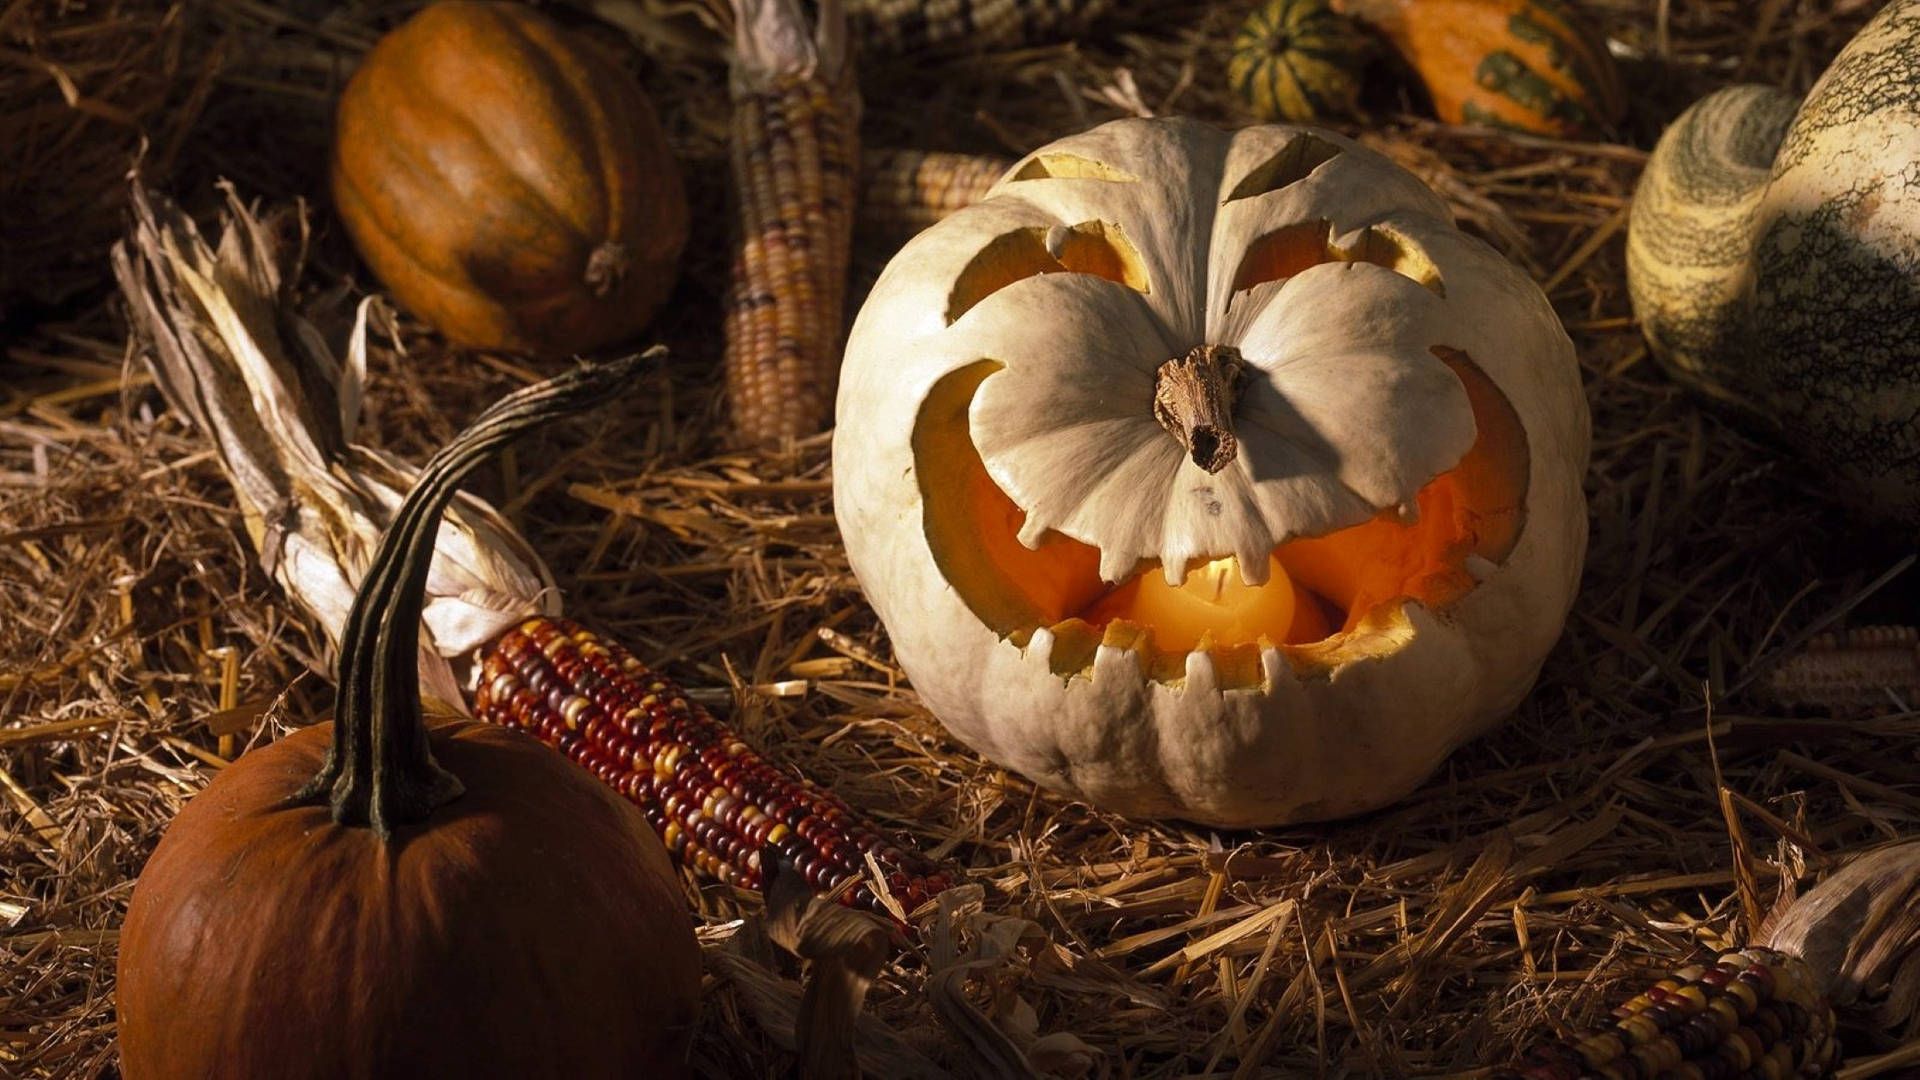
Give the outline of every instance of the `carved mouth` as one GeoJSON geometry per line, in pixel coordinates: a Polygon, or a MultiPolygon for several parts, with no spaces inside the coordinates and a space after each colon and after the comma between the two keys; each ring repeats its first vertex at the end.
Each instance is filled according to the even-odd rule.
{"type": "Polygon", "coordinates": [[[1222,689],[1259,687],[1267,680],[1262,653],[1274,648],[1301,674],[1327,671],[1353,660],[1395,651],[1412,636],[1403,608],[1410,601],[1438,611],[1460,601],[1510,555],[1524,526],[1529,451],[1519,418],[1498,388],[1464,352],[1436,347],[1433,352],[1465,386],[1476,427],[1476,440],[1457,464],[1421,487],[1409,514],[1387,510],[1364,522],[1317,537],[1291,538],[1271,551],[1264,585],[1248,585],[1231,555],[1192,566],[1178,585],[1169,584],[1158,561],[1143,560],[1117,582],[1101,579],[1099,548],[1049,530],[1030,549],[1018,539],[1026,513],[993,482],[969,433],[968,410],[981,383],[1002,366],[988,359],[957,369],[937,383],[923,403],[913,431],[913,446],[929,547],[946,581],[981,622],[1020,648],[1045,646],[1050,669],[1063,677],[1089,674],[1101,645],[1136,652],[1144,675],[1167,684],[1183,680],[1191,653],[1209,657],[1222,689]]]}

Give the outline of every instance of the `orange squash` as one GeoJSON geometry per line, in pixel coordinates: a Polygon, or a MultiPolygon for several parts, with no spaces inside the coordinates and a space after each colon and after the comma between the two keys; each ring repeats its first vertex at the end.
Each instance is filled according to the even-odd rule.
{"type": "Polygon", "coordinates": [[[398,301],[461,345],[559,356],[631,338],[645,325],[671,290],[689,227],[683,180],[653,109],[636,81],[609,56],[526,6],[508,3],[444,2],[430,5],[377,43],[351,78],[339,101],[331,173],[334,202],[363,258],[398,301]]]}
{"type": "Polygon", "coordinates": [[[1618,123],[1624,113],[1626,95],[1603,37],[1584,21],[1572,0],[1333,0],[1333,10],[1357,19],[1379,32],[1425,85],[1438,118],[1449,123],[1479,124],[1564,137],[1592,136],[1618,123]]]}

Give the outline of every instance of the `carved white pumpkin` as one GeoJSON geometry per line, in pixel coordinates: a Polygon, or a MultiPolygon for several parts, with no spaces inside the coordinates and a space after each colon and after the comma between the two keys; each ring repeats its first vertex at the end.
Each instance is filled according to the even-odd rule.
{"type": "Polygon", "coordinates": [[[1241,826],[1330,818],[1381,806],[1409,792],[1455,747],[1498,722],[1525,694],[1561,628],[1579,575],[1587,528],[1582,487],[1590,426],[1571,345],[1539,289],[1495,252],[1455,229],[1442,202],[1410,174],[1347,139],[1304,128],[1265,125],[1232,133],[1180,120],[1120,120],[1056,143],[1019,162],[983,201],[924,231],[892,260],[860,312],[845,354],[834,443],[835,507],[851,563],[921,698],[954,734],[987,756],[1047,787],[1126,814],[1241,826]]]}

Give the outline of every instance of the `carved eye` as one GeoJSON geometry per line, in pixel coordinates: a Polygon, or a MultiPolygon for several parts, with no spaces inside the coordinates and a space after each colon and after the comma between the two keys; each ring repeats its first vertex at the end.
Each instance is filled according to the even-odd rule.
{"type": "Polygon", "coordinates": [[[1386,225],[1374,225],[1358,231],[1344,244],[1337,243],[1332,234],[1332,223],[1321,219],[1283,226],[1251,242],[1234,276],[1232,290],[1236,295],[1268,282],[1289,278],[1312,266],[1328,262],[1367,262],[1393,270],[1444,297],[1446,291],[1437,266],[1415,242],[1386,225]]]}
{"type": "Polygon", "coordinates": [[[1018,167],[1010,178],[1013,182],[1042,179],[1079,179],[1126,183],[1138,182],[1135,176],[1092,159],[1070,153],[1040,152],[1018,167]]]}
{"type": "Polygon", "coordinates": [[[1123,284],[1143,294],[1151,291],[1143,259],[1118,223],[1087,220],[1073,226],[1027,227],[1007,232],[986,243],[959,274],[950,295],[946,316],[950,325],[992,293],[1027,278],[1041,274],[1065,272],[1090,274],[1123,284]]]}
{"type": "Polygon", "coordinates": [[[1288,143],[1264,163],[1252,170],[1239,182],[1228,196],[1226,202],[1248,199],[1283,189],[1304,180],[1321,166],[1344,153],[1340,147],[1311,133],[1303,133],[1288,143]]]}

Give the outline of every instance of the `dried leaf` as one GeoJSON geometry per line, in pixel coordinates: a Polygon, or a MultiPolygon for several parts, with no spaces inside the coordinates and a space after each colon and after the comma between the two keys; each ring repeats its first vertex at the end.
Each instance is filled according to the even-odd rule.
{"type": "Polygon", "coordinates": [[[1829,995],[1836,1005],[1872,1005],[1876,1024],[1890,1029],[1904,1027],[1910,1036],[1920,1029],[1915,1012],[1920,1006],[1920,842],[1909,841],[1879,848],[1858,857],[1799,898],[1760,936],[1766,945],[1801,956],[1821,978],[1829,980],[1829,995]]]}
{"type": "Polygon", "coordinates": [[[728,976],[741,986],[760,1024],[801,1058],[799,1074],[812,1080],[851,1080],[866,1073],[884,1077],[936,1077],[945,1075],[876,1020],[862,1015],[862,1005],[870,986],[900,944],[894,928],[878,918],[814,893],[802,874],[787,860],[770,863],[765,886],[767,913],[744,928],[728,953],[715,955],[728,976]],[[764,939],[805,962],[804,989],[796,990],[791,982],[773,975],[764,958],[758,964],[745,955],[764,939]]]}
{"type": "Polygon", "coordinates": [[[957,903],[950,905],[943,894],[940,914],[935,924],[932,970],[928,983],[928,996],[938,1017],[972,1055],[977,1071],[986,1076],[1016,1078],[1037,1077],[1021,1045],[994,1017],[974,1004],[966,994],[967,981],[974,976],[993,977],[1024,941],[1046,942],[1046,934],[1038,925],[1024,919],[977,914],[965,920],[975,935],[974,947],[963,955],[956,948],[957,903]]]}
{"type": "MultiPolygon", "coordinates": [[[[112,253],[113,268],[158,385],[172,406],[215,442],[265,569],[337,640],[357,586],[385,524],[418,473],[416,467],[352,443],[365,371],[366,304],[358,311],[343,367],[316,328],[291,309],[288,296],[307,245],[302,206],[263,215],[226,186],[220,239],[210,247],[193,221],[165,198],[146,190],[136,176],[131,190],[132,229],[112,253]]],[[[523,538],[490,505],[464,495],[445,515],[430,573],[421,666],[423,691],[448,702],[465,700],[446,657],[463,656],[531,612],[558,613],[551,575],[523,538]]]]}

